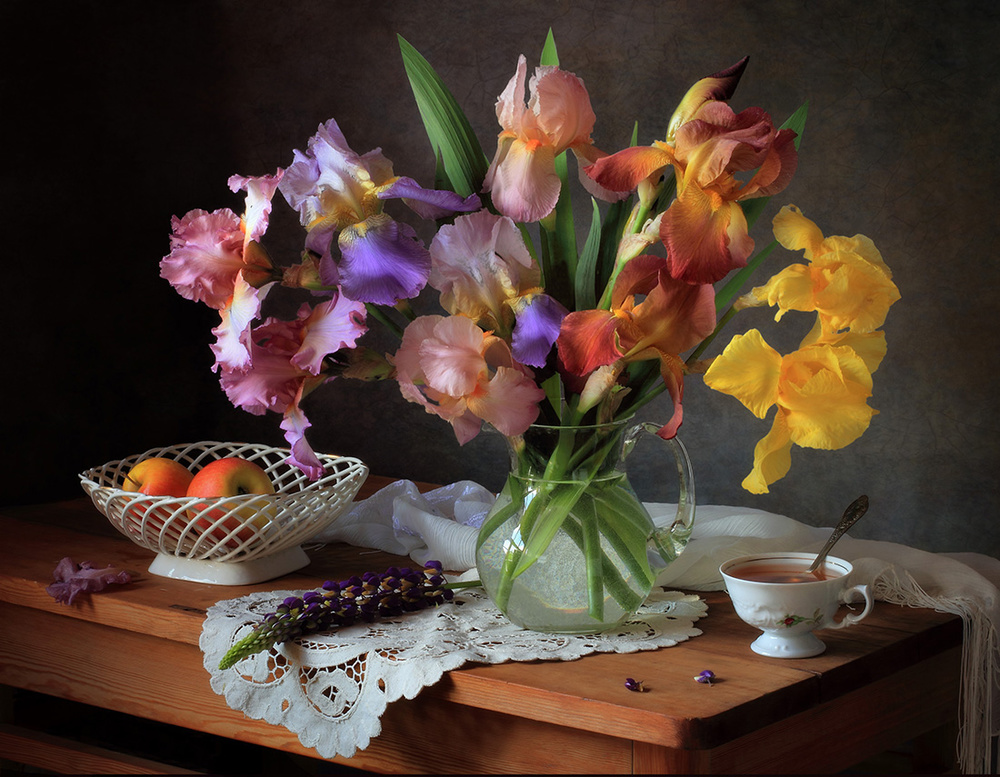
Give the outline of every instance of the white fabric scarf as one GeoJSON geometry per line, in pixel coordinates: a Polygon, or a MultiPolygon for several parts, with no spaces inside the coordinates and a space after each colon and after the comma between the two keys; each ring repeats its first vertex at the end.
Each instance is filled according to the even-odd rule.
{"type": "MultiPolygon", "coordinates": [[[[890,542],[860,540],[844,536],[833,554],[853,562],[857,582],[870,584],[877,599],[900,605],[928,608],[961,616],[964,626],[958,757],[963,774],[990,772],[991,737],[1000,733],[1000,703],[995,701],[1000,690],[1000,643],[996,634],[1000,620],[1000,560],[977,553],[947,554],[930,553],[890,542]]],[[[476,483],[464,480],[422,495],[411,481],[399,480],[357,505],[314,541],[340,541],[410,557],[421,564],[430,559],[440,560],[445,569],[469,572],[462,578],[475,577],[475,546],[478,529],[493,503],[495,495],[476,483]]],[[[719,567],[727,559],[746,554],[779,550],[817,553],[833,529],[811,527],[786,517],[755,509],[721,506],[698,506],[692,538],[684,553],[658,576],[657,585],[704,591],[725,590],[719,567]]],[[[674,519],[676,505],[649,502],[645,505],[656,523],[662,524],[674,519]]]]}

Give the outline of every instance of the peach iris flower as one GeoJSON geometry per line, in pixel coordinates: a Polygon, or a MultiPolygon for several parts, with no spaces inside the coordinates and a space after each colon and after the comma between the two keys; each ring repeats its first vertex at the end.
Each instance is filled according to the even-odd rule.
{"type": "Polygon", "coordinates": [[[525,245],[522,235],[512,219],[483,210],[456,218],[453,224],[441,226],[430,247],[432,265],[428,283],[440,291],[440,303],[449,313],[467,317],[512,343],[515,358],[523,364],[542,367],[558,334],[561,321],[568,311],[554,299],[545,294],[540,286],[541,271],[525,245]]]}
{"type": "Polygon", "coordinates": [[[528,291],[537,289],[541,281],[540,269],[530,254],[517,227],[511,219],[484,210],[456,218],[453,224],[441,226],[430,245],[431,265],[429,284],[440,292],[440,303],[449,313],[467,316],[486,328],[507,331],[512,327],[513,312],[510,307],[511,301],[528,291]]]}
{"type": "Polygon", "coordinates": [[[684,364],[678,355],[698,344],[714,330],[716,319],[713,288],[709,285],[689,284],[672,278],[667,271],[667,259],[652,255],[641,255],[627,263],[614,284],[610,311],[601,309],[572,312],[564,319],[557,343],[561,364],[573,375],[583,377],[602,367],[613,365],[618,373],[629,362],[658,358],[664,383],[674,402],[674,416],[658,432],[664,439],[674,436],[681,425],[684,364]],[[638,304],[635,297],[644,295],[638,304]]]}
{"type": "Polygon", "coordinates": [[[863,235],[851,237],[832,236],[825,239],[815,223],[807,218],[795,206],[785,205],[773,221],[775,238],[788,250],[802,250],[809,264],[793,264],[774,276],[763,286],[754,288],[744,299],[744,304],[767,304],[779,308],[774,319],[779,320],[787,310],[817,312],[824,333],[833,333],[846,330],[857,333],[869,333],[883,325],[890,306],[901,297],[892,279],[892,273],[872,241],[863,235]]]}
{"type": "Polygon", "coordinates": [[[458,441],[463,445],[477,435],[484,420],[506,436],[521,434],[538,418],[538,404],[545,394],[534,382],[529,370],[515,361],[506,342],[482,330],[471,320],[463,316],[430,316],[417,317],[404,331],[401,345],[394,358],[400,390],[408,401],[423,405],[427,412],[439,416],[452,424],[458,441]]]}
{"type": "Polygon", "coordinates": [[[615,191],[630,191],[638,187],[654,188],[666,169],[673,167],[676,181],[676,197],[662,218],[660,236],[667,249],[672,276],[693,283],[715,283],[734,269],[745,265],[754,245],[739,201],[776,194],[787,186],[796,168],[795,132],[775,128],[768,113],[756,107],[736,113],[716,96],[729,97],[743,68],[737,66],[694,85],[671,122],[666,141],[655,141],[652,146],[626,149],[597,161],[585,171],[603,186],[615,191]],[[737,178],[737,174],[755,170],[749,179],[737,178]]]}
{"type": "Polygon", "coordinates": [[[810,448],[833,450],[846,447],[865,432],[877,411],[867,405],[872,389],[871,368],[851,346],[823,343],[805,346],[783,357],[765,342],[758,330],[754,329],[733,339],[721,355],[715,359],[704,376],[705,383],[713,389],[735,397],[759,418],[764,418],[772,406],[777,407],[771,430],[755,447],[753,469],[741,485],[754,494],[768,493],[768,486],[783,477],[790,469],[792,444],[810,448]]]}
{"type": "MultiPolygon", "coordinates": [[[[555,67],[538,67],[529,82],[531,99],[525,104],[526,58],[521,54],[515,74],[496,103],[496,114],[502,130],[498,137],[498,147],[484,182],[484,191],[491,191],[493,203],[499,212],[519,222],[540,221],[551,213],[558,202],[561,185],[555,166],[555,157],[569,149],[583,162],[592,163],[605,154],[594,147],[590,136],[596,120],[584,82],[573,74],[555,67]]],[[[610,192],[582,173],[581,163],[580,181],[593,196],[607,200],[620,199],[626,195],[610,192]]]]}

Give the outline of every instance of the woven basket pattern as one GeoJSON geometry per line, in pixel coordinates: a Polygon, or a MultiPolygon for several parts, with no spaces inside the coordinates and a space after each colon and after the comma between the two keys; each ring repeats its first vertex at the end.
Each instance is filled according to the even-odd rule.
{"type": "Polygon", "coordinates": [[[137,544],[158,553],[198,560],[239,562],[268,555],[300,544],[332,524],[351,504],[369,471],[358,458],[317,454],[327,473],[318,481],[309,481],[306,475],[286,461],[290,450],[249,443],[206,441],[154,449],[80,473],[81,484],[99,511],[120,531],[137,544]],[[272,495],[251,494],[220,498],[152,496],[121,490],[126,475],[139,461],[156,456],[177,460],[194,472],[216,458],[241,457],[257,464],[267,472],[277,492],[272,495]]]}

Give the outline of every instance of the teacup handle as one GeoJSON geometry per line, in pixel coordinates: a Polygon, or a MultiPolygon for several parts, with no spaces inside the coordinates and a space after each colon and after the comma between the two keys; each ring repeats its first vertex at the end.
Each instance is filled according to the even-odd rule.
{"type": "Polygon", "coordinates": [[[859,614],[847,613],[844,618],[837,622],[832,622],[828,624],[824,624],[823,628],[837,629],[846,627],[857,623],[864,619],[872,611],[874,604],[874,600],[867,585],[855,585],[842,591],[839,597],[840,602],[846,604],[852,602],[856,598],[851,594],[858,593],[865,599],[865,609],[859,614]]]}

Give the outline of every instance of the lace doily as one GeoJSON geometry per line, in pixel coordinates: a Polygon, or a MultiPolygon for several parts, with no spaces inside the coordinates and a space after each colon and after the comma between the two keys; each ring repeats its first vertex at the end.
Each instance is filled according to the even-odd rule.
{"type": "Polygon", "coordinates": [[[282,644],[220,671],[217,666],[228,649],[286,597],[302,592],[264,592],[218,603],[209,609],[200,641],[213,690],[224,697],[228,705],[250,717],[286,727],[323,757],[351,756],[381,732],[381,717],[390,701],[415,697],[422,689],[437,682],[445,673],[468,662],[493,663],[539,660],[572,660],[594,652],[627,653],[669,647],[702,633],[693,623],[707,613],[707,605],[695,595],[654,591],[640,612],[617,630],[599,635],[547,635],[518,628],[505,618],[480,590],[465,589],[443,606],[282,644]]]}

